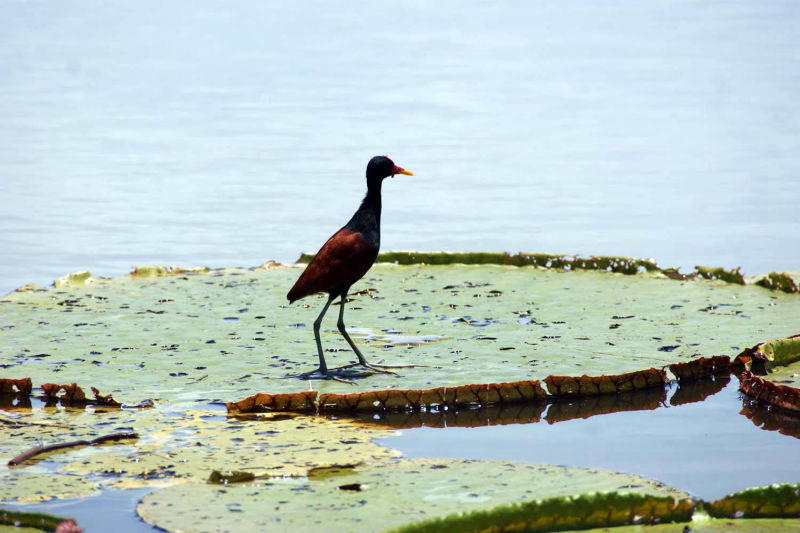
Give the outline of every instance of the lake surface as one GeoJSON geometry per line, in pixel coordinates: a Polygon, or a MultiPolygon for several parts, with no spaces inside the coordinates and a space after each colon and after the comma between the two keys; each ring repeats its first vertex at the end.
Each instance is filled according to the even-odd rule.
{"type": "Polygon", "coordinates": [[[530,251],[655,257],[663,266],[741,265],[747,274],[800,268],[798,200],[800,184],[800,4],[791,1],[703,3],[581,2],[355,2],[333,6],[323,2],[32,2],[0,1],[0,294],[31,281],[44,286],[63,273],[88,268],[94,275],[120,275],[140,264],[252,266],[270,259],[293,261],[303,251],[314,251],[349,218],[364,193],[364,166],[372,155],[386,153],[417,175],[388,181],[384,189],[383,249],[530,251]]]}

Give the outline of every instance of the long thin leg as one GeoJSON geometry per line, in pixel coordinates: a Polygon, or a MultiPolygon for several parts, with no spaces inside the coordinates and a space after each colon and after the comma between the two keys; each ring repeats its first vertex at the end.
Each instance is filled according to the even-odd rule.
{"type": "Polygon", "coordinates": [[[422,366],[420,365],[391,365],[373,364],[368,362],[350,337],[345,328],[343,317],[347,292],[346,290],[341,297],[339,315],[337,323],[338,329],[357,356],[360,365],[378,372],[393,373],[393,372],[382,370],[386,368],[404,368],[422,366]]]}
{"type": "Polygon", "coordinates": [[[319,361],[320,361],[319,372],[324,375],[328,375],[328,368],[323,353],[320,337],[320,329],[322,320],[334,298],[330,295],[321,312],[313,324],[313,330],[318,351],[319,361]]]}
{"type": "Polygon", "coordinates": [[[363,355],[353,341],[345,329],[345,325],[343,319],[343,315],[346,301],[347,291],[346,291],[341,295],[339,315],[337,323],[338,329],[357,356],[360,365],[368,367],[370,366],[363,355]]]}

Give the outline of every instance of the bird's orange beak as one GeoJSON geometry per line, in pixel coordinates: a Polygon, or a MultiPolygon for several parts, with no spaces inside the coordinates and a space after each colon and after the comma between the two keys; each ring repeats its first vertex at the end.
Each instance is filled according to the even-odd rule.
{"type": "Polygon", "coordinates": [[[395,166],[392,172],[392,178],[393,178],[395,174],[400,174],[412,176],[415,175],[411,171],[404,169],[398,166],[395,166]]]}

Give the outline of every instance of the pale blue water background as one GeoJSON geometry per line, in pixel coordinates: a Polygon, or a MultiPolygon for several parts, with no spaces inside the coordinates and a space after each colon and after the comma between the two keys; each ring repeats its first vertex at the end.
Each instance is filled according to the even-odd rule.
{"type": "Polygon", "coordinates": [[[669,2],[342,2],[50,2],[1,0],[0,14],[0,293],[31,281],[44,285],[63,273],[86,268],[96,275],[121,275],[139,264],[254,266],[269,259],[292,261],[303,251],[313,251],[349,218],[364,193],[364,165],[373,154],[387,154],[418,175],[396,179],[384,188],[383,249],[536,251],[654,257],[664,266],[741,265],[747,274],[800,268],[800,97],[800,2],[669,2]]]}

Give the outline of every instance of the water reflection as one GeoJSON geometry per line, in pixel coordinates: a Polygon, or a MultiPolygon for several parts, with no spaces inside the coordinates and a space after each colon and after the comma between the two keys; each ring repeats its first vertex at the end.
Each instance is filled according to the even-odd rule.
{"type": "Polygon", "coordinates": [[[743,395],[742,400],[743,405],[740,414],[752,421],[755,426],[766,431],[776,431],[783,435],[800,438],[800,415],[774,407],[767,406],[747,396],[743,395]]]}
{"type": "Polygon", "coordinates": [[[31,398],[27,396],[8,395],[0,394],[0,409],[10,411],[28,410],[32,408],[31,398]]]}
{"type": "Polygon", "coordinates": [[[722,390],[729,383],[731,378],[729,374],[719,374],[709,378],[691,382],[681,383],[670,399],[670,405],[674,406],[678,406],[690,403],[700,402],[722,390]]]}
{"type": "MultiPolygon", "coordinates": [[[[549,424],[578,419],[586,419],[600,415],[623,412],[653,410],[666,406],[670,387],[645,389],[617,394],[601,395],[578,399],[557,398],[539,402],[459,409],[450,409],[408,412],[354,413],[344,416],[340,413],[327,415],[327,417],[351,420],[355,423],[386,428],[403,429],[422,427],[438,428],[459,427],[478,427],[536,423],[544,420],[549,424]]],[[[730,380],[730,376],[720,376],[715,379],[709,379],[676,385],[669,404],[673,406],[702,401],[722,390],[730,380]]]]}

